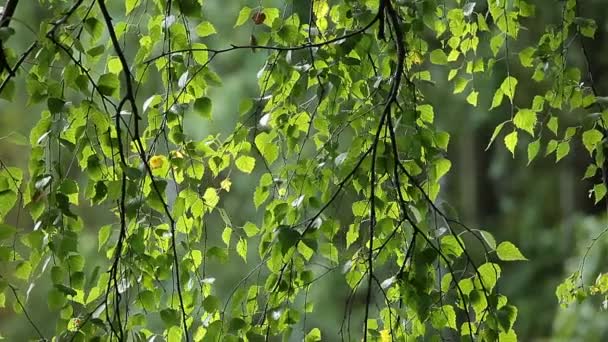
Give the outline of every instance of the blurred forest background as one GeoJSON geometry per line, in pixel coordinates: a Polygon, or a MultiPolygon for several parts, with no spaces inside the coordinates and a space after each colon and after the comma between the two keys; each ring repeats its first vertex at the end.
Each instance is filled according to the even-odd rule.
{"type": "MultiPolygon", "coordinates": [[[[435,108],[437,124],[452,135],[449,154],[453,166],[444,186],[441,200],[449,203],[463,222],[490,231],[500,240],[510,240],[517,244],[530,262],[512,264],[502,272],[501,289],[520,310],[515,328],[521,341],[593,341],[608,340],[608,315],[599,302],[589,301],[563,309],[559,307],[555,292],[556,286],[576,269],[592,240],[605,229],[605,203],[595,206],[587,194],[592,182],[581,181],[589,157],[578,140],[571,145],[574,151],[556,165],[553,158],[538,159],[528,167],[524,149],[519,150],[514,160],[502,144],[502,136],[489,150],[485,150],[495,126],[507,118],[505,108],[488,111],[491,98],[479,99],[480,106],[475,110],[459,95],[451,95],[452,86],[446,81],[421,89],[435,108]]],[[[228,134],[238,120],[238,99],[258,96],[256,74],[263,64],[266,52],[225,54],[210,65],[223,78],[223,86],[213,89],[211,95],[214,105],[213,121],[205,121],[193,115],[186,118],[187,134],[194,138],[202,138],[211,133],[228,134]]],[[[16,86],[16,100],[11,103],[0,99],[0,159],[7,165],[26,167],[28,150],[9,142],[13,131],[26,136],[40,114],[41,106],[26,104],[23,96],[24,84],[16,86]]],[[[603,0],[588,0],[580,4],[583,16],[595,19],[598,25],[595,41],[587,41],[592,73],[600,94],[608,96],[608,7],[603,0]]],[[[203,16],[214,24],[218,32],[210,46],[221,47],[231,44],[247,44],[251,33],[251,27],[232,28],[242,5],[260,6],[260,1],[220,1],[206,0],[203,16]]],[[[328,307],[318,310],[307,320],[327,331],[335,331],[342,318],[347,292],[337,277],[328,276],[314,285],[309,295],[328,307]]],[[[245,198],[252,198],[255,179],[242,175],[234,175],[232,190],[221,203],[227,211],[241,213],[238,224],[253,220],[260,215],[245,198]]],[[[34,27],[49,13],[35,1],[23,1],[18,8],[13,25],[17,32],[8,43],[18,51],[25,49],[33,37],[29,25],[34,27]]],[[[535,1],[538,19],[524,21],[523,40],[536,41],[545,28],[541,23],[553,23],[558,27],[561,7],[559,0],[535,1]]],[[[209,264],[209,274],[220,274],[216,287],[223,299],[254,264],[244,264],[241,259],[231,258],[227,265],[209,264]]],[[[81,247],[83,252],[97,252],[97,229],[110,218],[105,210],[81,208],[90,237],[81,240],[91,245],[81,247]]],[[[585,276],[607,271],[608,241],[607,237],[598,239],[586,260],[585,276]]],[[[0,309],[0,325],[11,342],[31,329],[23,316],[15,317],[0,309]]],[[[532,95],[526,100],[526,90],[537,86],[529,72],[520,68],[516,55],[520,47],[514,46],[512,55],[511,72],[520,80],[518,93],[523,103],[531,103],[532,95]]],[[[28,298],[33,319],[44,329],[48,313],[44,291],[36,291],[39,295],[28,298]]],[[[264,5],[307,12],[308,1],[262,1],[264,5]]],[[[568,62],[586,70],[578,40],[569,47],[568,62]]],[[[215,222],[208,222],[211,238],[218,240],[224,225],[218,216],[215,222]]],[[[504,76],[496,72],[484,81],[494,90],[504,76]]],[[[115,13],[121,13],[124,5],[121,1],[108,1],[115,13]]],[[[431,68],[437,79],[447,79],[447,70],[431,68]]],[[[153,84],[142,85],[140,99],[147,98],[146,92],[155,88],[153,84]]],[[[569,125],[576,125],[582,118],[576,113],[571,113],[569,125]]],[[[27,224],[23,214],[20,224],[27,224]]],[[[486,5],[478,4],[478,11],[486,5]]],[[[44,288],[48,284],[35,284],[44,288]]],[[[339,206],[334,214],[339,216],[339,206]]]]}

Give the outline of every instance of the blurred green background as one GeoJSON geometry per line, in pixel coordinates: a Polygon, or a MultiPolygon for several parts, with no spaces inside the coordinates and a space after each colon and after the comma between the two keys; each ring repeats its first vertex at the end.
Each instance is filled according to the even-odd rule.
{"type": "MultiPolygon", "coordinates": [[[[530,261],[505,266],[501,288],[520,309],[515,329],[521,341],[595,341],[608,340],[608,315],[597,301],[589,301],[560,310],[555,293],[556,286],[577,268],[591,241],[605,228],[604,203],[594,207],[587,194],[592,182],[580,180],[590,159],[578,140],[571,145],[573,151],[556,165],[553,157],[538,159],[528,167],[524,149],[519,149],[514,159],[504,147],[501,135],[489,150],[485,150],[495,126],[509,117],[504,107],[489,112],[490,98],[481,98],[477,109],[467,105],[463,95],[451,95],[451,87],[446,80],[421,89],[434,106],[438,125],[451,134],[449,157],[454,165],[443,188],[442,198],[455,208],[464,223],[492,232],[500,240],[510,240],[517,244],[530,261]]],[[[211,66],[222,78],[224,87],[212,89],[211,95],[214,105],[213,121],[204,121],[193,116],[186,118],[186,133],[197,139],[216,132],[229,133],[238,120],[238,99],[258,96],[256,73],[264,63],[266,53],[236,52],[219,56],[211,66]]],[[[1,100],[0,106],[0,159],[7,165],[26,167],[28,149],[11,144],[6,137],[15,131],[27,136],[40,114],[41,106],[25,104],[24,84],[18,84],[16,100],[11,103],[1,100]]],[[[309,295],[309,301],[324,304],[307,318],[308,326],[319,326],[324,331],[336,333],[342,318],[346,297],[345,286],[337,275],[331,275],[314,284],[309,295]]],[[[204,3],[204,17],[215,24],[218,34],[207,44],[214,47],[226,46],[231,43],[247,45],[252,27],[232,28],[242,5],[259,6],[259,1],[208,1],[204,3]]],[[[603,0],[592,0],[581,3],[581,15],[594,18],[598,25],[596,41],[588,43],[592,71],[601,95],[608,94],[608,35],[608,7],[603,0]]],[[[259,218],[250,201],[256,181],[255,177],[232,175],[233,189],[223,198],[222,206],[229,212],[241,214],[233,219],[236,225],[259,218]]],[[[37,1],[22,1],[19,6],[13,26],[18,33],[8,43],[17,51],[23,51],[35,37],[24,24],[34,25],[48,15],[47,9],[39,6],[37,1]]],[[[520,31],[522,42],[534,44],[547,24],[559,25],[562,1],[535,1],[537,18],[522,21],[526,29],[520,31]]],[[[228,265],[210,264],[207,273],[216,278],[216,287],[223,298],[255,264],[245,264],[240,258],[231,257],[228,265]]],[[[37,281],[27,304],[34,320],[49,334],[53,329],[46,303],[44,281],[37,281]]],[[[93,256],[96,252],[97,230],[108,214],[100,208],[80,208],[88,228],[81,249],[93,256]]],[[[520,68],[516,54],[524,43],[516,43],[511,57],[511,72],[520,80],[517,101],[530,104],[537,85],[530,79],[531,71],[520,68]]],[[[23,316],[15,316],[8,310],[0,308],[0,329],[10,341],[19,341],[21,336],[30,336],[31,328],[23,316]]],[[[608,251],[608,237],[597,241],[586,262],[585,277],[587,281],[599,272],[606,272],[605,262],[608,251]]],[[[577,41],[568,50],[568,62],[584,69],[580,46],[577,41]]],[[[490,94],[504,77],[499,68],[477,88],[486,88],[490,94]]],[[[208,224],[211,230],[218,228],[210,243],[217,242],[223,226],[218,217],[208,224]]],[[[575,126],[581,119],[580,113],[563,113],[564,120],[575,126]]],[[[447,80],[447,69],[432,68],[434,79],[447,80]]],[[[148,83],[140,90],[143,100],[155,87],[148,83]]],[[[284,1],[263,1],[264,5],[284,8],[284,1]]],[[[293,1],[295,7],[306,12],[307,2],[293,1]]],[[[112,2],[116,14],[123,11],[121,1],[112,2]]],[[[90,263],[104,265],[105,260],[95,260],[90,263]]],[[[29,224],[24,216],[19,223],[23,226],[29,224]]]]}

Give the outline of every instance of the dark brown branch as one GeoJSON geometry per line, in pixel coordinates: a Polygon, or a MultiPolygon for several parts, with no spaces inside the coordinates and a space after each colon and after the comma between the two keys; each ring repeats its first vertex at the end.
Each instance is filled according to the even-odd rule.
{"type": "Polygon", "coordinates": [[[277,51],[296,51],[306,49],[323,47],[342,40],[354,37],[363,33],[373,26],[381,17],[379,12],[367,25],[357,30],[338,37],[333,38],[322,42],[314,43],[310,42],[297,46],[288,47],[276,46],[246,45],[239,45],[231,44],[231,47],[219,49],[203,48],[198,48],[174,50],[165,52],[149,59],[143,62],[144,64],[148,64],[166,56],[169,56],[176,53],[191,52],[204,51],[216,54],[219,54],[237,50],[255,49],[277,51]]]}
{"type": "MultiPolygon", "coordinates": [[[[37,44],[37,42],[33,42],[28,48],[21,56],[16,63],[13,72],[11,73],[5,78],[0,86],[0,94],[2,93],[8,84],[11,79],[15,76],[14,71],[18,69],[21,65],[27,58],[32,51],[36,48],[37,44]]],[[[2,69],[0,65],[0,74],[2,69]]],[[[4,55],[3,53],[0,54],[4,55]]]]}
{"type": "MultiPolygon", "coordinates": [[[[105,22],[114,49],[118,56],[122,66],[125,78],[126,90],[126,94],[125,99],[130,103],[132,112],[134,116],[134,140],[138,148],[139,155],[147,173],[151,179],[151,184],[153,189],[160,199],[165,213],[170,222],[171,236],[171,241],[173,256],[173,260],[175,271],[175,277],[180,309],[182,314],[182,321],[186,342],[190,341],[187,324],[185,306],[181,287],[179,262],[176,245],[176,233],[175,220],[172,215],[168,205],[163,199],[162,193],[154,179],[151,168],[148,162],[145,149],[139,134],[139,122],[140,118],[136,102],[134,88],[132,81],[132,76],[130,70],[130,66],[121,47],[112,23],[112,19],[108,11],[104,0],[98,0],[97,2],[105,22]]],[[[118,111],[116,115],[121,115],[118,111]]]]}
{"type": "Polygon", "coordinates": [[[373,256],[374,250],[373,246],[376,220],[375,205],[376,170],[375,171],[376,153],[380,135],[387,119],[390,121],[390,114],[393,103],[396,101],[399,91],[404,67],[405,52],[402,28],[398,24],[398,17],[389,0],[381,0],[376,18],[381,20],[379,38],[384,38],[384,18],[385,10],[388,14],[396,37],[395,42],[397,53],[397,62],[390,91],[380,120],[372,147],[372,155],[370,175],[370,218],[368,262],[368,279],[364,319],[363,342],[367,341],[368,320],[369,316],[369,309],[371,302],[372,289],[374,273],[373,272],[373,256]]]}
{"type": "MultiPolygon", "coordinates": [[[[4,5],[4,10],[0,19],[0,28],[4,28],[8,27],[16,9],[18,4],[19,0],[8,0],[5,6],[4,5]]],[[[0,74],[5,69],[9,72],[9,77],[14,77],[14,70],[10,66],[6,57],[6,55],[4,52],[3,43],[0,39],[0,74]]]]}

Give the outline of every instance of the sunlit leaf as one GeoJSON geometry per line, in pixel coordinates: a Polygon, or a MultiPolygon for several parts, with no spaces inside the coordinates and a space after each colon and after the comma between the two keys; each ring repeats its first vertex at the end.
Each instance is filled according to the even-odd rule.
{"type": "Polygon", "coordinates": [[[506,261],[510,261],[527,260],[520,251],[512,242],[504,241],[497,246],[496,251],[497,255],[501,260],[506,261]]]}
{"type": "Polygon", "coordinates": [[[511,153],[514,158],[515,154],[515,149],[518,142],[518,131],[514,131],[505,136],[504,141],[505,145],[507,148],[511,153]]]}

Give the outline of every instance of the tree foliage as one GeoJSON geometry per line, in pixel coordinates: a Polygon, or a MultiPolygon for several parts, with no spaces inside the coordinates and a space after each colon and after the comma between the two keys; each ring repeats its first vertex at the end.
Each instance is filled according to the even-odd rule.
{"type": "MultiPolygon", "coordinates": [[[[522,37],[527,20],[536,20],[535,5],[526,1],[486,1],[316,0],[303,4],[263,2],[226,15],[234,17],[234,27],[251,31],[249,43],[224,40],[201,0],[127,0],[123,2],[39,0],[49,14],[34,30],[31,45],[23,51],[5,45],[0,97],[11,102],[23,83],[29,106],[45,105],[27,140],[14,136],[14,142],[30,146],[29,165],[24,169],[3,164],[0,173],[0,306],[9,305],[31,323],[33,337],[62,340],[149,340],[158,335],[169,341],[256,341],[278,336],[320,341],[325,333],[305,321],[325,304],[307,300],[309,289],[328,273],[336,274],[349,289],[342,322],[336,322],[336,333],[346,340],[403,340],[423,337],[516,341],[514,326],[518,310],[499,289],[504,262],[527,260],[517,246],[458,220],[440,198],[442,179],[453,166],[448,157],[449,133],[435,126],[435,110],[424,94],[438,79],[450,81],[454,97],[505,118],[495,129],[488,146],[500,140],[515,157],[523,147],[529,161],[554,154],[557,162],[569,153],[574,139],[580,139],[592,158],[585,178],[605,173],[605,99],[597,94],[586,66],[568,62],[568,49],[593,37],[597,24],[579,16],[577,0],[556,2],[563,8],[559,24],[547,23],[541,37],[522,37]],[[229,134],[214,133],[200,140],[187,134],[184,117],[194,115],[208,121],[219,120],[210,90],[223,84],[213,63],[232,54],[264,54],[266,60],[257,74],[259,97],[238,99],[240,120],[229,134]],[[256,178],[255,193],[242,201],[254,205],[261,217],[250,219],[223,207],[236,172],[256,178]],[[221,296],[207,267],[239,258],[248,266],[245,276],[227,296],[221,296]],[[34,291],[45,291],[49,310],[55,313],[55,332],[41,331],[29,316],[28,298],[34,291]],[[80,210],[89,205],[108,212],[112,218],[108,224],[85,223],[80,210]],[[80,245],[85,231],[95,230],[99,242],[95,260],[85,256],[80,245]],[[536,81],[532,104],[521,101],[520,86],[536,81]],[[565,128],[562,117],[573,112],[581,117],[579,124],[565,128]],[[490,89],[482,83],[492,74],[500,75],[501,82],[490,89]],[[33,229],[18,218],[23,207],[33,219],[33,229]],[[517,62],[530,74],[515,74],[510,67],[517,62]],[[220,218],[222,226],[208,224],[220,218]]],[[[9,44],[14,7],[5,6],[0,39],[9,44]]],[[[561,301],[570,302],[576,292],[576,274],[556,291],[561,301]]],[[[597,204],[606,194],[606,184],[600,180],[591,190],[597,204]]],[[[588,291],[605,294],[608,290],[605,273],[588,291]]]]}

